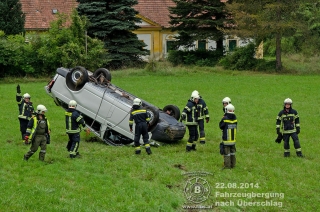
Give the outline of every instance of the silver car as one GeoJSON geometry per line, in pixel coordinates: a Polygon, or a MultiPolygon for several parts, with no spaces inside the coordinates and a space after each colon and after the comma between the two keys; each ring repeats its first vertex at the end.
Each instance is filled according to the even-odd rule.
{"type": "MultiPolygon", "coordinates": [[[[77,110],[81,112],[86,122],[87,127],[89,127],[93,133],[108,144],[117,146],[122,145],[126,145],[132,143],[134,138],[134,134],[130,132],[129,123],[130,112],[133,104],[133,99],[138,98],[111,83],[111,74],[106,68],[99,68],[93,73],[80,66],[70,69],[61,67],[56,70],[56,74],[45,88],[46,92],[53,98],[55,103],[65,109],[67,109],[70,100],[74,100],[78,102],[77,110]]],[[[186,131],[186,127],[178,120],[180,116],[180,111],[178,107],[174,105],[167,105],[162,110],[155,106],[141,99],[142,101],[142,106],[146,108],[151,120],[148,130],[152,140],[160,142],[171,143],[176,142],[182,139],[186,131]]]]}

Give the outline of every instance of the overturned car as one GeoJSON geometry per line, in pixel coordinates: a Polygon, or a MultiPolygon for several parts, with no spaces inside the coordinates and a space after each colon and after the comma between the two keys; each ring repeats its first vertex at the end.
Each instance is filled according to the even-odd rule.
{"type": "MultiPolygon", "coordinates": [[[[70,100],[76,100],[78,104],[76,109],[81,112],[86,122],[87,127],[89,127],[93,133],[105,142],[110,145],[120,146],[129,144],[133,142],[134,134],[130,132],[129,123],[130,112],[133,104],[133,100],[137,97],[127,92],[111,83],[111,74],[106,68],[99,68],[93,73],[80,66],[70,69],[61,67],[56,70],[56,74],[50,82],[45,87],[46,92],[53,98],[57,106],[67,109],[70,100]]],[[[149,126],[148,130],[152,140],[160,142],[171,143],[181,140],[184,136],[186,128],[182,123],[178,121],[180,115],[180,111],[178,107],[174,105],[167,105],[162,110],[140,98],[142,101],[142,106],[146,108],[150,118],[149,126]]]]}

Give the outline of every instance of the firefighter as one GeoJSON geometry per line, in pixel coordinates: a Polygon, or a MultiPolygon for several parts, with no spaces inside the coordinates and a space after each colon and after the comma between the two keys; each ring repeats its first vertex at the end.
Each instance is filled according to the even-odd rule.
{"type": "Polygon", "coordinates": [[[200,95],[198,91],[196,90],[194,90],[191,95],[191,99],[193,95],[198,95],[200,98],[197,104],[197,110],[199,114],[198,121],[199,132],[200,138],[199,137],[200,144],[205,144],[205,140],[204,122],[204,118],[206,121],[206,123],[208,123],[210,119],[209,115],[209,111],[205,101],[203,99],[200,95]]]}
{"type": "Polygon", "coordinates": [[[134,140],[135,150],[135,154],[140,154],[141,152],[140,141],[140,137],[142,136],[145,148],[148,155],[152,154],[149,142],[149,138],[148,129],[150,118],[147,112],[147,110],[142,108],[142,101],[138,98],[134,98],[133,103],[132,110],[130,111],[129,126],[131,132],[133,132],[133,122],[135,122],[135,133],[134,140]]]}
{"type": "MultiPolygon", "coordinates": [[[[276,131],[279,137],[281,134],[284,141],[284,157],[289,157],[290,155],[290,147],[289,142],[290,136],[293,140],[295,149],[296,149],[296,155],[299,157],[304,157],[302,153],[301,148],[299,141],[298,135],[300,132],[300,122],[298,112],[292,108],[293,101],[289,98],[284,99],[284,106],[283,110],[280,111],[276,119],[276,131]]],[[[282,141],[280,140],[279,144],[282,141]]]]}
{"type": "Polygon", "coordinates": [[[223,109],[222,107],[223,113],[225,113],[225,107],[229,104],[231,103],[231,99],[229,97],[225,97],[225,99],[224,97],[222,101],[223,109]]]}
{"type": "Polygon", "coordinates": [[[237,119],[235,113],[234,115],[235,108],[230,102],[225,108],[225,113],[219,124],[219,126],[222,131],[222,140],[224,159],[224,168],[234,168],[236,164],[236,155],[235,157],[236,149],[235,145],[236,143],[237,123],[237,119]]]}
{"type": "Polygon", "coordinates": [[[30,139],[31,143],[31,147],[29,151],[24,155],[24,160],[28,160],[38,149],[40,147],[41,149],[39,153],[39,160],[44,161],[46,152],[47,140],[47,138],[50,133],[50,125],[48,120],[46,116],[44,115],[47,110],[45,106],[43,105],[38,105],[36,109],[36,115],[32,117],[28,123],[28,126],[26,132],[25,139],[26,143],[28,143],[30,139]]]}
{"type": "Polygon", "coordinates": [[[187,142],[186,149],[187,152],[190,152],[192,150],[196,150],[196,143],[193,142],[197,141],[199,136],[197,128],[198,126],[198,119],[199,113],[197,109],[197,104],[199,101],[200,97],[198,94],[194,93],[192,93],[192,95],[190,99],[188,101],[182,112],[180,121],[185,121],[187,128],[188,126],[189,134],[189,138],[187,142]]]}
{"type": "Polygon", "coordinates": [[[66,148],[68,149],[69,155],[71,159],[81,155],[78,152],[80,140],[80,133],[83,128],[86,132],[88,135],[91,131],[87,128],[84,120],[80,113],[76,109],[77,103],[75,100],[71,100],[68,105],[68,109],[65,113],[66,128],[66,132],[69,138],[69,140],[66,148]]]}
{"type": "MultiPolygon", "coordinates": [[[[27,128],[27,126],[33,114],[34,109],[31,101],[30,100],[31,97],[30,94],[26,93],[21,96],[21,92],[20,85],[17,85],[16,90],[17,88],[16,100],[18,105],[19,113],[18,117],[20,125],[20,129],[22,141],[25,142],[25,136],[27,128]]],[[[24,143],[27,144],[29,143],[24,143]]]]}

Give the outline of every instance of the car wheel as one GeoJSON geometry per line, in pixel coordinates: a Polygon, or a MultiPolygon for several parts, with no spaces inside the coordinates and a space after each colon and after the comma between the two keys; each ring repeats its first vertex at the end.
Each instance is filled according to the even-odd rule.
{"type": "Polygon", "coordinates": [[[152,131],[152,128],[158,123],[159,119],[159,110],[153,107],[147,106],[144,108],[146,109],[148,114],[150,118],[149,124],[150,124],[148,131],[152,131]]]}
{"type": "Polygon", "coordinates": [[[164,107],[163,110],[163,111],[169,115],[174,117],[177,120],[179,120],[181,114],[180,113],[180,108],[179,110],[178,106],[174,105],[168,105],[164,107]]]}
{"type": "Polygon", "coordinates": [[[111,74],[109,70],[104,68],[101,68],[97,69],[94,73],[94,77],[97,78],[102,74],[107,80],[109,82],[111,82],[111,74]]]}
{"type": "Polygon", "coordinates": [[[86,69],[84,67],[78,66],[74,68],[67,74],[66,78],[66,82],[69,89],[74,90],[79,90],[83,87],[85,83],[89,81],[88,73],[86,69]]]}

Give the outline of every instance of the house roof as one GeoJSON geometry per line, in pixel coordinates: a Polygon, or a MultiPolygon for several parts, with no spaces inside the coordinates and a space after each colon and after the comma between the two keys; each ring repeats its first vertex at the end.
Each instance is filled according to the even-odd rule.
{"type": "Polygon", "coordinates": [[[175,6],[175,3],[171,0],[138,0],[138,4],[134,6],[135,10],[137,10],[141,16],[145,17],[150,20],[158,24],[163,27],[167,28],[170,26],[169,21],[170,21],[169,14],[169,9],[167,8],[175,6]]]}
{"type": "Polygon", "coordinates": [[[26,30],[45,30],[50,28],[50,22],[56,19],[56,14],[54,14],[54,10],[60,13],[71,14],[73,8],[76,8],[77,4],[76,0],[19,0],[22,5],[22,10],[25,14],[26,16],[25,27],[26,30]]]}
{"type": "MultiPolygon", "coordinates": [[[[22,7],[22,11],[26,14],[25,30],[46,30],[50,28],[50,22],[54,21],[56,17],[52,10],[56,10],[60,13],[71,14],[73,8],[76,8],[78,4],[75,0],[20,0],[22,7]]],[[[169,23],[170,20],[168,7],[176,6],[172,0],[138,0],[138,4],[133,7],[137,10],[140,15],[163,27],[167,28],[170,26],[169,23]]]]}

